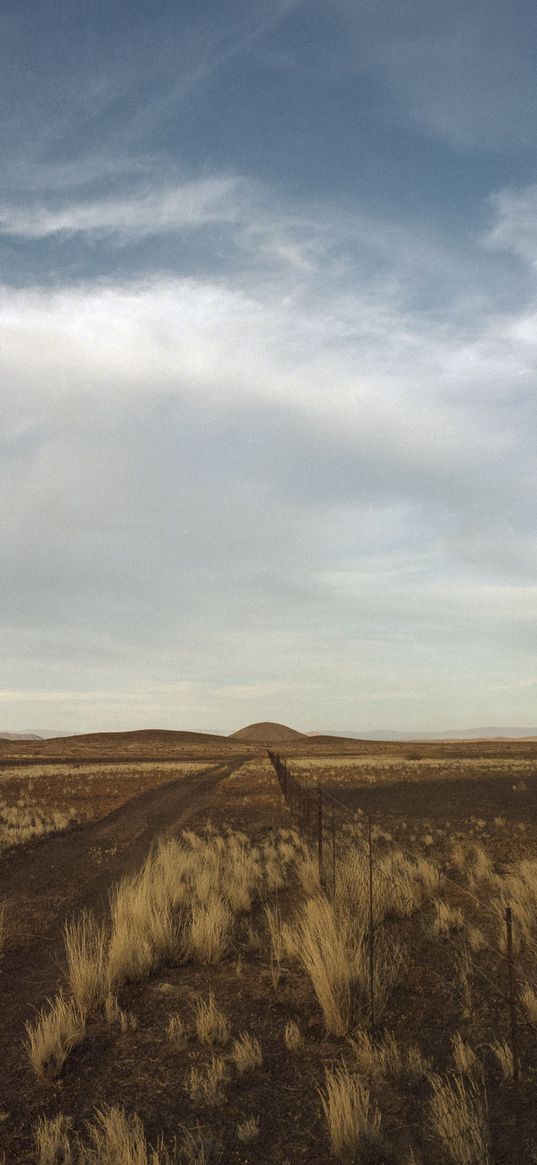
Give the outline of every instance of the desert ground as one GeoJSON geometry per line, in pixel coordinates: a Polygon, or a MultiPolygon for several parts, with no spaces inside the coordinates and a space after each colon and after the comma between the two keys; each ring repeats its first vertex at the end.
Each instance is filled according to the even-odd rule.
{"type": "Polygon", "coordinates": [[[537,1160],[537,742],[533,740],[398,744],[305,736],[267,724],[224,737],[166,732],[100,734],[43,741],[0,741],[0,911],[3,915],[1,955],[0,1161],[44,1165],[167,1165],[177,1163],[366,1162],[370,1165],[500,1165],[537,1160]],[[269,750],[285,764],[287,785],[278,778],[269,750]]]}

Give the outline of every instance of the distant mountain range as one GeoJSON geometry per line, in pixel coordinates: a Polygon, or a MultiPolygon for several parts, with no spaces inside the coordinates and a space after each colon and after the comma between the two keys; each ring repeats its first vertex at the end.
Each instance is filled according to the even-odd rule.
{"type": "MultiPolygon", "coordinates": [[[[388,729],[384,730],[365,730],[361,732],[341,730],[312,731],[304,734],[287,726],[270,722],[264,722],[250,725],[231,733],[228,738],[260,743],[282,743],[286,740],[323,736],[337,737],[349,739],[377,741],[412,741],[502,739],[537,738],[537,727],[485,727],[434,732],[405,732],[388,729]]],[[[18,733],[10,732],[0,732],[0,739],[11,740],[35,740],[68,737],[72,733],[36,730],[18,733]]],[[[201,737],[208,735],[202,732],[201,737]]]]}
{"type": "Polygon", "coordinates": [[[346,738],[379,741],[418,741],[451,740],[492,739],[498,738],[517,739],[537,736],[537,727],[520,728],[512,727],[498,727],[494,726],[471,729],[450,730],[435,732],[406,732],[390,730],[365,730],[360,733],[353,731],[338,731],[312,732],[306,735],[311,736],[324,735],[339,736],[346,738]]]}

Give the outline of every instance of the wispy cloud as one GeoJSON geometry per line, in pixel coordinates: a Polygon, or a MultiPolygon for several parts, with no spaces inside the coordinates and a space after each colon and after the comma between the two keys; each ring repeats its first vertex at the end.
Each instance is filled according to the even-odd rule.
{"type": "Polygon", "coordinates": [[[149,236],[201,227],[209,224],[236,220],[242,188],[246,189],[246,183],[237,178],[224,176],[179,184],[162,189],[152,189],[126,197],[120,197],[68,204],[56,209],[48,209],[42,205],[22,209],[13,205],[0,208],[0,230],[7,235],[36,239],[58,234],[92,233],[97,234],[117,234],[121,236],[149,236]]]}
{"type": "Polygon", "coordinates": [[[503,190],[493,195],[491,201],[494,213],[494,220],[486,238],[487,245],[510,251],[528,264],[537,265],[537,185],[530,185],[517,190],[503,190]]]}

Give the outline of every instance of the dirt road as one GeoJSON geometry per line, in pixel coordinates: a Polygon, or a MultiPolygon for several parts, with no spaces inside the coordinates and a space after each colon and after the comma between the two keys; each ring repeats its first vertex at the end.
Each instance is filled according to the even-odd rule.
{"type": "Polygon", "coordinates": [[[23,1046],[25,1032],[24,1025],[56,990],[61,980],[64,922],[84,908],[90,908],[100,917],[106,911],[110,888],[123,874],[139,866],[158,835],[186,824],[192,815],[210,805],[211,793],[220,782],[249,758],[236,756],[233,760],[187,778],[181,777],[140,795],[102,820],[30,844],[0,858],[0,900],[5,900],[8,914],[7,946],[0,968],[0,1147],[2,1142],[2,1118],[9,1119],[11,1130],[26,1123],[28,1114],[24,1101],[31,1071],[23,1046]]]}

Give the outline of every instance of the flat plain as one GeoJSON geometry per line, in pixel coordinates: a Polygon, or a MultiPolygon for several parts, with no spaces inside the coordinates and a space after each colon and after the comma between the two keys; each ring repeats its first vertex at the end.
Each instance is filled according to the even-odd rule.
{"type": "Polygon", "coordinates": [[[537,1104],[537,741],[498,741],[398,744],[281,735],[274,743],[242,735],[234,738],[151,732],[88,736],[54,741],[0,741],[0,902],[4,904],[0,1087],[0,1148],[7,1162],[125,1164],[360,1161],[390,1165],[495,1165],[533,1158],[537,1104]],[[289,811],[265,745],[273,747],[311,801],[309,817],[289,811]],[[324,793],[320,886],[317,811],[320,786],[324,793]],[[512,910],[513,958],[508,958],[505,913],[512,910]]]}

